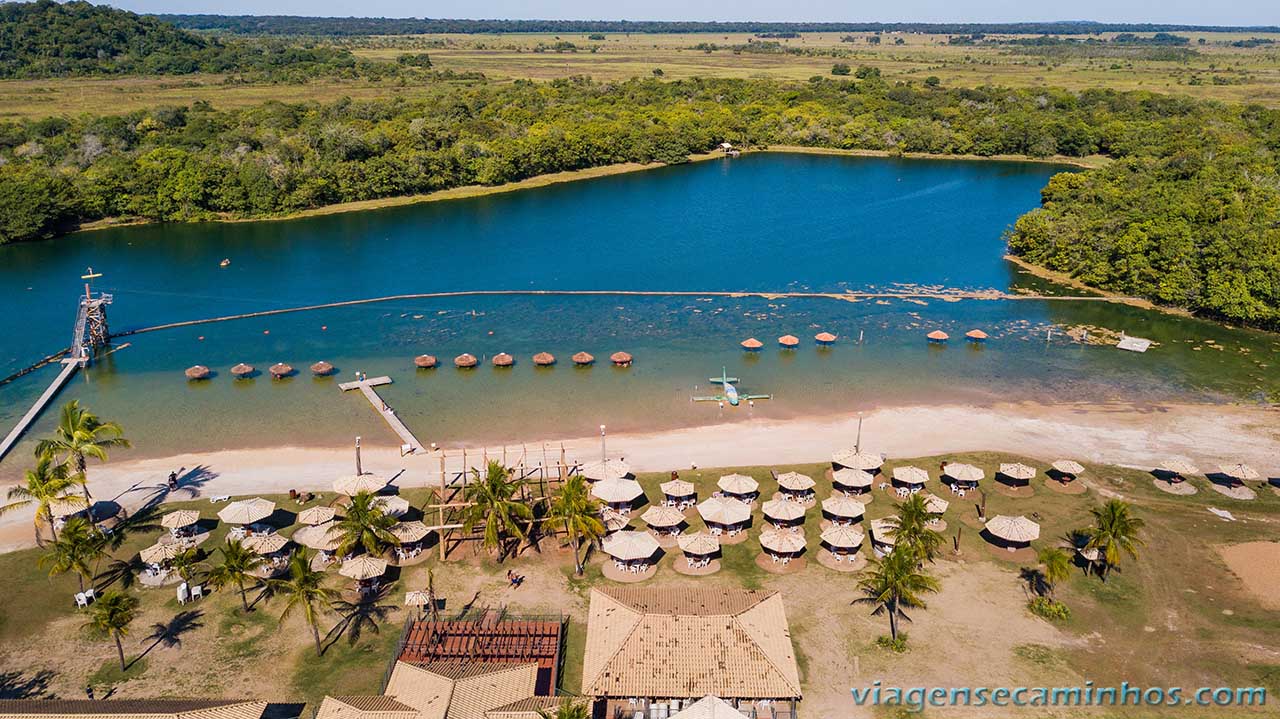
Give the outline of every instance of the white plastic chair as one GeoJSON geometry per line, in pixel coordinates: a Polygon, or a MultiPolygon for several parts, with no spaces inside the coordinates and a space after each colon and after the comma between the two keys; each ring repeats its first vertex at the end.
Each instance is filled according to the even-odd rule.
{"type": "Polygon", "coordinates": [[[84,594],[87,600],[91,603],[96,600],[95,588],[91,587],[85,590],[84,594]]]}
{"type": "Polygon", "coordinates": [[[190,589],[192,599],[198,599],[203,598],[203,589],[201,585],[193,585],[190,589]]]}
{"type": "Polygon", "coordinates": [[[76,606],[79,608],[88,607],[89,602],[84,592],[78,592],[74,595],[76,606]]]}
{"type": "Polygon", "coordinates": [[[176,589],[177,598],[180,604],[186,604],[191,598],[189,588],[187,583],[183,582],[176,589]]]}

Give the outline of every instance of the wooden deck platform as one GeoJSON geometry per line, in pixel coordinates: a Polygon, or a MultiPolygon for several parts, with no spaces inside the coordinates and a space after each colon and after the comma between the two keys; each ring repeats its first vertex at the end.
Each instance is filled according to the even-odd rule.
{"type": "Polygon", "coordinates": [[[81,360],[69,358],[62,360],[63,367],[57,376],[0,444],[0,460],[8,453],[43,410],[81,365],[81,360]]]}
{"type": "Polygon", "coordinates": [[[374,387],[391,384],[393,380],[387,376],[381,376],[357,381],[340,383],[339,388],[344,392],[352,390],[359,390],[393,430],[400,438],[401,444],[407,446],[410,452],[416,453],[424,451],[424,447],[396,414],[394,410],[375,392],[374,387]]]}

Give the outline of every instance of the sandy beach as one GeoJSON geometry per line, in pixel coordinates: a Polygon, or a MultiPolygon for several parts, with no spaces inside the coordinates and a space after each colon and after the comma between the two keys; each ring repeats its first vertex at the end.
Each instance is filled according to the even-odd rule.
{"type": "MultiPolygon", "coordinates": [[[[894,457],[917,457],[967,451],[1006,452],[1048,461],[1060,458],[1147,468],[1171,457],[1185,458],[1206,469],[1225,462],[1247,462],[1269,477],[1280,476],[1280,413],[1277,409],[1213,405],[1166,405],[1162,406],[1009,404],[993,406],[909,406],[868,411],[863,416],[862,448],[894,457]]],[[[142,504],[164,484],[169,472],[181,470],[187,481],[171,499],[286,492],[290,490],[329,490],[334,478],[354,472],[354,452],[350,447],[304,448],[287,446],[269,450],[232,450],[142,459],[123,459],[91,467],[90,488],[96,499],[113,499],[128,508],[142,504]]],[[[645,434],[608,435],[605,445],[609,456],[625,458],[637,471],[687,470],[691,468],[820,462],[829,458],[834,450],[854,444],[858,423],[856,414],[798,420],[737,422],[645,434]]],[[[440,481],[441,453],[401,457],[388,434],[364,439],[363,468],[392,478],[399,487],[434,486],[440,481]]],[[[556,463],[562,445],[568,461],[588,462],[600,457],[600,437],[560,438],[548,436],[505,447],[507,463],[516,464],[523,450],[526,464],[556,463]]],[[[0,518],[0,552],[31,546],[31,513],[19,512],[0,518]]],[[[485,456],[502,459],[503,448],[468,449],[467,465],[478,466],[485,456]]],[[[462,449],[444,449],[445,469],[452,474],[462,467],[462,449]]]]}

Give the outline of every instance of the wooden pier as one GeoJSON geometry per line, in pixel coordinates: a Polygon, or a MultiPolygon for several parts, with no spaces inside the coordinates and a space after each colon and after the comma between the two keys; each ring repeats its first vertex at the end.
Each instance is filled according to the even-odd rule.
{"type": "Polygon", "coordinates": [[[424,448],[395,412],[375,391],[374,387],[392,383],[392,378],[385,376],[381,376],[362,380],[342,383],[338,386],[343,392],[358,389],[401,439],[402,447],[407,447],[409,452],[415,453],[422,452],[424,448]]]}
{"type": "Polygon", "coordinates": [[[6,455],[48,404],[52,400],[81,365],[81,360],[69,358],[62,360],[63,367],[58,375],[4,439],[0,444],[0,460],[6,455]]]}

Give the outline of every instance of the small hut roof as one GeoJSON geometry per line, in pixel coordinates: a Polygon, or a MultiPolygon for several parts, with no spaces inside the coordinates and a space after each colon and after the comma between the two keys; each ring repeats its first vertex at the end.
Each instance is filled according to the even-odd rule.
{"type": "Polygon", "coordinates": [[[614,352],[610,357],[611,361],[616,364],[630,364],[633,360],[632,354],[622,351],[614,352]]]}
{"type": "Polygon", "coordinates": [[[660,484],[660,488],[664,495],[671,497],[688,497],[696,495],[696,489],[693,483],[683,480],[676,479],[660,484]]]}
{"type": "Polygon", "coordinates": [[[777,340],[780,345],[786,347],[794,347],[798,345],[800,341],[796,336],[788,334],[780,337],[777,340]]]}
{"type": "Polygon", "coordinates": [[[65,495],[51,501],[49,506],[52,514],[55,518],[61,518],[76,514],[87,510],[88,506],[87,502],[83,496],[73,495],[65,495]]]}
{"type": "Polygon", "coordinates": [[[751,477],[744,475],[735,473],[723,476],[718,480],[717,485],[722,491],[732,494],[743,495],[750,494],[758,491],[759,487],[758,481],[751,477]]]}
{"type": "Polygon", "coordinates": [[[556,358],[552,354],[545,352],[540,352],[532,356],[533,363],[538,366],[550,366],[555,364],[556,358]]]}
{"type": "Polygon", "coordinates": [[[793,491],[806,491],[814,488],[816,484],[814,480],[809,476],[792,471],[779,474],[777,480],[780,487],[786,489],[793,491]]]}
{"type": "Polygon", "coordinates": [[[244,377],[252,374],[255,370],[253,366],[244,363],[240,363],[233,366],[230,371],[235,377],[244,377]]]}
{"type": "Polygon", "coordinates": [[[806,543],[802,534],[790,532],[766,531],[760,535],[760,544],[765,549],[781,553],[796,553],[804,550],[806,543]]]}
{"type": "Polygon", "coordinates": [[[1022,480],[1029,480],[1035,477],[1037,469],[1021,463],[1002,463],[999,467],[999,473],[1010,478],[1022,480]]]}
{"type": "Polygon", "coordinates": [[[177,510],[167,514],[162,517],[161,522],[162,527],[170,529],[177,529],[189,526],[197,523],[200,519],[200,513],[194,510],[177,510]]]}
{"type": "Polygon", "coordinates": [[[583,477],[590,481],[601,481],[609,479],[618,479],[627,478],[632,475],[632,469],[625,461],[618,459],[610,459],[602,461],[596,461],[583,464],[580,471],[583,477]]]}
{"type": "Polygon", "coordinates": [[[856,488],[869,488],[874,482],[874,476],[868,472],[863,470],[844,467],[834,471],[832,475],[833,483],[845,487],[856,488]]]}
{"type": "Polygon", "coordinates": [[[819,342],[826,343],[836,342],[837,336],[828,332],[822,332],[815,335],[815,340],[819,342]]]}
{"type": "Polygon", "coordinates": [[[1056,460],[1051,466],[1060,473],[1071,475],[1078,475],[1084,472],[1085,468],[1080,464],[1072,460],[1056,460]]]}
{"type": "Polygon", "coordinates": [[[386,572],[387,560],[366,555],[362,555],[343,562],[339,570],[341,575],[358,580],[366,580],[382,576],[386,572]]]}
{"type": "Polygon", "coordinates": [[[647,559],[653,556],[659,548],[657,540],[647,532],[640,532],[628,530],[622,530],[609,535],[602,540],[601,546],[604,552],[617,559],[625,561],[647,559]]]}
{"type": "Polygon", "coordinates": [[[185,376],[191,380],[199,380],[206,379],[210,376],[211,372],[208,367],[201,365],[196,365],[185,370],[185,376]]]}
{"type": "Polygon", "coordinates": [[[681,550],[688,554],[701,555],[710,555],[720,550],[720,544],[719,539],[705,532],[699,532],[677,537],[677,542],[681,550]]]}
{"type": "Polygon", "coordinates": [[[1254,468],[1242,463],[1227,465],[1220,465],[1219,469],[1225,475],[1234,479],[1241,480],[1254,480],[1259,479],[1261,475],[1254,468]]]}
{"type": "Polygon", "coordinates": [[[335,480],[332,486],[336,493],[350,497],[362,492],[375,493],[381,490],[387,486],[387,480],[375,474],[367,472],[359,475],[348,475],[335,480]]]}
{"type": "Polygon", "coordinates": [[[928,512],[935,514],[942,514],[946,512],[949,507],[949,502],[941,497],[931,494],[925,498],[925,507],[928,512]]]}
{"type": "Polygon", "coordinates": [[[310,370],[314,375],[322,376],[331,374],[334,370],[334,366],[329,362],[321,360],[311,365],[310,370]]]}
{"type": "Polygon", "coordinates": [[[805,513],[805,507],[801,504],[797,502],[780,499],[775,499],[765,502],[762,506],[762,510],[765,517],[775,520],[782,521],[792,521],[804,517],[805,513]]]}
{"type": "Polygon", "coordinates": [[[728,525],[733,525],[747,522],[750,518],[751,511],[750,506],[745,503],[735,499],[724,497],[711,497],[701,502],[697,507],[699,514],[705,521],[717,524],[728,525]]]}
{"type": "Polygon", "coordinates": [[[630,525],[630,515],[606,507],[601,514],[601,520],[607,532],[611,533],[625,529],[630,525]]]}
{"type": "Polygon", "coordinates": [[[989,336],[987,333],[980,329],[973,329],[965,333],[967,338],[978,340],[986,340],[989,336]]]}
{"type": "Polygon", "coordinates": [[[836,517],[854,519],[861,517],[865,514],[865,505],[857,500],[842,496],[834,496],[826,498],[822,503],[823,511],[836,517]]]}
{"type": "Polygon", "coordinates": [[[218,512],[218,517],[224,522],[231,524],[249,524],[260,521],[271,515],[275,510],[275,503],[265,499],[256,497],[250,499],[235,501],[218,512]]]}
{"type": "Polygon", "coordinates": [[[419,355],[414,358],[415,367],[427,369],[436,367],[438,362],[437,358],[435,356],[428,354],[422,354],[424,355],[419,355]]]}
{"type": "Polygon", "coordinates": [[[341,536],[336,527],[336,522],[329,521],[316,525],[303,527],[294,532],[291,540],[300,545],[313,549],[324,551],[334,551],[341,545],[341,536]]]}
{"type": "Polygon", "coordinates": [[[881,456],[864,451],[860,451],[852,449],[844,449],[834,453],[832,457],[833,463],[843,467],[862,470],[870,470],[879,468],[885,462],[881,456]]]}
{"type": "Polygon", "coordinates": [[[492,361],[493,365],[499,367],[511,367],[514,363],[514,359],[512,355],[504,352],[501,352],[493,356],[492,361]]]}
{"type": "Polygon", "coordinates": [[[740,342],[741,346],[745,349],[753,350],[762,348],[764,343],[753,337],[752,337],[740,342]]]}
{"type": "Polygon", "coordinates": [[[894,467],[892,474],[893,479],[906,484],[919,485],[926,483],[930,478],[926,470],[913,466],[894,467]]]}
{"type": "Polygon", "coordinates": [[[413,543],[421,540],[428,535],[429,530],[423,522],[419,521],[412,521],[408,522],[400,522],[392,526],[390,530],[393,535],[402,543],[413,543]]]}
{"type": "Polygon", "coordinates": [[[251,551],[261,555],[265,555],[272,554],[281,550],[288,544],[289,540],[285,537],[279,534],[271,534],[255,535],[247,538],[242,542],[243,546],[251,551]]]}
{"type": "Polygon", "coordinates": [[[997,537],[1012,542],[1028,542],[1038,539],[1040,534],[1040,526],[1035,522],[1023,516],[998,515],[987,522],[985,526],[988,532],[997,537]]]}
{"type": "Polygon", "coordinates": [[[833,525],[821,533],[821,540],[829,546],[837,548],[855,548],[861,546],[865,538],[863,532],[852,527],[833,525]]]}
{"type": "Polygon", "coordinates": [[[895,536],[897,521],[897,517],[885,517],[887,518],[874,519],[870,521],[870,531],[873,541],[880,544],[890,546],[895,546],[896,541],[895,536]]]}
{"type": "Polygon", "coordinates": [[[571,359],[575,364],[584,365],[593,363],[595,360],[594,356],[584,351],[573,354],[571,359]]]}
{"type": "Polygon", "coordinates": [[[430,605],[430,595],[427,591],[414,590],[405,593],[404,606],[415,607],[421,607],[430,605]]]}
{"type": "Polygon", "coordinates": [[[945,341],[949,339],[949,335],[945,332],[941,330],[935,330],[927,334],[927,338],[934,341],[945,341]]]}
{"type": "Polygon", "coordinates": [[[410,504],[408,500],[403,497],[395,495],[389,496],[381,496],[376,498],[375,503],[385,514],[393,516],[399,516],[407,512],[410,508],[410,504]]]}
{"type": "Polygon", "coordinates": [[[158,543],[141,550],[139,554],[142,561],[149,563],[158,563],[170,560],[185,550],[183,547],[176,543],[158,543]]]}
{"type": "Polygon", "coordinates": [[[1101,551],[1097,548],[1081,547],[1076,549],[1077,552],[1081,557],[1090,562],[1098,562],[1101,558],[1101,551]]]}
{"type": "Polygon", "coordinates": [[[682,710],[670,715],[670,719],[746,719],[746,715],[728,702],[713,695],[707,695],[688,705],[682,710]]]}
{"type": "Polygon", "coordinates": [[[667,505],[655,505],[648,508],[641,516],[642,520],[651,526],[664,528],[677,526],[686,520],[682,512],[675,508],[667,505]]]}
{"type": "Polygon", "coordinates": [[[283,362],[279,362],[272,365],[269,369],[271,375],[278,378],[292,374],[294,372],[294,368],[288,364],[283,362]]]}
{"type": "Polygon", "coordinates": [[[298,523],[311,526],[319,525],[334,519],[336,513],[333,508],[324,506],[317,506],[302,510],[298,513],[297,518],[298,523]]]}
{"type": "Polygon", "coordinates": [[[477,358],[475,356],[468,353],[464,353],[454,358],[454,365],[460,368],[468,368],[475,367],[478,362],[477,358]]]}
{"type": "Polygon", "coordinates": [[[645,493],[639,482],[631,479],[613,478],[600,481],[592,485],[591,490],[592,495],[604,502],[612,504],[633,502],[645,493]]]}
{"type": "Polygon", "coordinates": [[[1161,463],[1159,468],[1166,472],[1182,476],[1199,474],[1200,470],[1188,461],[1180,459],[1171,459],[1161,463]]]}
{"type": "Polygon", "coordinates": [[[978,482],[985,478],[985,472],[981,469],[972,465],[964,463],[947,463],[943,470],[946,475],[956,480],[966,482],[978,482]]]}

